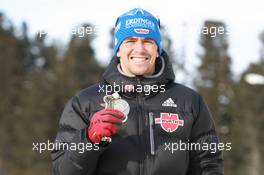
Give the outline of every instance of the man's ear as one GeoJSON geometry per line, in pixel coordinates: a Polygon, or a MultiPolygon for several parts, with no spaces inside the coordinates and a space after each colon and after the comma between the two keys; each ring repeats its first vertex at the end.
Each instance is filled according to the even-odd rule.
{"type": "Polygon", "coordinates": [[[157,45],[157,57],[156,57],[157,59],[160,55],[159,51],[159,47],[157,45]]]}
{"type": "Polygon", "coordinates": [[[116,53],[117,57],[119,57],[120,59],[121,54],[120,56],[120,51],[118,47],[117,54],[116,53]]]}

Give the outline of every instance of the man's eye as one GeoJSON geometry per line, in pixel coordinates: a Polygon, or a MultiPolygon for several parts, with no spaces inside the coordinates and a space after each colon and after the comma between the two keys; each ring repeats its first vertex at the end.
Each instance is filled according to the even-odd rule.
{"type": "Polygon", "coordinates": [[[131,43],[135,41],[132,40],[127,40],[126,43],[131,43]]]}
{"type": "Polygon", "coordinates": [[[145,43],[150,44],[154,44],[154,42],[150,40],[145,40],[145,43]]]}

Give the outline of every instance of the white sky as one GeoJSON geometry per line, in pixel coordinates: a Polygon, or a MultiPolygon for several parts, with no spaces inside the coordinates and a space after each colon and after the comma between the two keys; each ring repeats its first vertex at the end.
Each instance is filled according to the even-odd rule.
{"type": "Polygon", "coordinates": [[[109,49],[110,37],[109,30],[114,24],[117,17],[127,11],[135,7],[141,7],[157,14],[161,20],[161,23],[166,26],[168,33],[174,39],[173,41],[175,52],[181,52],[181,48],[185,48],[186,57],[185,60],[188,71],[193,72],[200,62],[197,56],[199,52],[199,46],[198,42],[199,36],[199,30],[203,24],[204,20],[210,19],[215,20],[220,20],[226,24],[229,29],[229,53],[233,60],[232,69],[236,76],[244,71],[250,62],[256,62],[259,58],[261,45],[258,37],[261,31],[264,31],[264,1],[260,0],[246,0],[242,1],[234,0],[220,0],[222,1],[207,0],[194,1],[188,0],[181,1],[165,0],[76,0],[72,1],[68,0],[25,0],[21,1],[17,0],[0,0],[0,11],[4,12],[7,17],[11,19],[15,26],[19,26],[22,21],[26,21],[29,27],[31,36],[41,29],[47,31],[49,40],[55,39],[58,41],[65,42],[69,40],[72,29],[77,25],[87,22],[94,24],[98,30],[97,38],[94,46],[96,49],[97,56],[102,64],[107,64],[111,50],[109,49]]]}

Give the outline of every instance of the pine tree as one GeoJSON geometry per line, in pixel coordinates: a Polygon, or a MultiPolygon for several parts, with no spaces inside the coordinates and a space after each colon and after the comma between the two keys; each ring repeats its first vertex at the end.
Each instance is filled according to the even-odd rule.
{"type": "MultiPolygon", "coordinates": [[[[200,43],[203,48],[204,52],[201,56],[201,64],[198,69],[200,73],[198,79],[194,82],[198,90],[201,94],[206,100],[210,108],[219,131],[224,134],[224,133],[228,133],[228,126],[225,124],[228,122],[229,118],[227,111],[229,105],[233,94],[232,89],[232,84],[233,84],[231,71],[230,67],[231,61],[227,51],[228,47],[228,43],[226,33],[222,34],[216,33],[216,37],[209,34],[203,34],[202,32],[200,43]]],[[[206,21],[203,28],[208,28],[215,27],[217,28],[221,27],[225,28],[225,24],[221,22],[210,21],[206,21]]]]}
{"type": "Polygon", "coordinates": [[[0,14],[0,67],[0,77],[1,81],[0,92],[1,92],[0,96],[1,100],[0,105],[0,139],[1,137],[0,147],[1,151],[0,156],[0,161],[2,164],[0,169],[4,169],[5,172],[16,172],[12,170],[15,170],[20,165],[19,161],[22,161],[19,152],[21,144],[23,144],[24,133],[21,126],[24,126],[23,119],[21,112],[23,110],[22,105],[23,98],[22,93],[24,89],[24,81],[26,76],[27,68],[25,65],[26,51],[27,46],[28,48],[28,43],[25,38],[21,37],[22,38],[17,37],[14,32],[14,28],[12,24],[9,20],[4,14],[0,14]]]}
{"type": "Polygon", "coordinates": [[[262,132],[264,128],[264,111],[263,107],[264,101],[264,62],[263,58],[264,44],[264,31],[261,35],[260,39],[262,43],[262,52],[260,56],[260,60],[256,63],[251,63],[247,69],[242,75],[240,81],[236,84],[235,99],[235,112],[238,117],[237,117],[234,128],[234,133],[232,137],[236,137],[237,143],[234,148],[237,151],[232,154],[237,162],[239,162],[239,165],[235,164],[234,165],[237,174],[246,175],[246,174],[259,175],[264,171],[263,164],[264,148],[263,150],[264,138],[262,132]],[[260,82],[255,81],[256,77],[260,79],[260,82]]]}
{"type": "MultiPolygon", "coordinates": [[[[64,57],[59,59],[57,47],[53,44],[46,45],[45,37],[38,36],[34,39],[29,38],[27,33],[28,27],[24,22],[21,29],[15,29],[9,19],[0,12],[0,78],[1,82],[0,91],[0,151],[0,174],[4,173],[14,175],[18,175],[50,174],[51,162],[50,154],[47,150],[41,154],[33,149],[32,143],[53,141],[58,127],[58,123],[61,113],[66,102],[75,92],[92,84],[97,82],[102,71],[95,58],[94,51],[91,45],[93,36],[87,35],[82,38],[73,35],[64,57]]],[[[84,28],[91,25],[83,25],[84,28]]]]}
{"type": "MultiPolygon", "coordinates": [[[[220,141],[225,143],[230,142],[232,143],[232,140],[230,136],[230,132],[232,125],[232,119],[233,121],[232,113],[233,107],[232,109],[233,88],[233,84],[232,75],[230,67],[231,63],[231,59],[227,52],[228,46],[227,34],[224,32],[216,32],[217,29],[222,28],[225,32],[226,30],[225,24],[223,22],[213,21],[205,21],[204,25],[202,29],[200,43],[203,49],[203,53],[200,57],[202,62],[198,68],[199,76],[195,77],[194,84],[199,92],[207,103],[214,119],[217,131],[220,136],[220,141]],[[210,29],[215,29],[215,33],[211,33],[210,34],[210,29]],[[204,32],[205,29],[209,32],[204,32]]],[[[224,152],[225,166],[225,174],[232,174],[230,152],[224,152]]]]}
{"type": "MultiPolygon", "coordinates": [[[[73,35],[69,44],[66,52],[64,57],[57,67],[58,78],[58,82],[57,84],[60,91],[65,90],[63,99],[67,99],[79,90],[97,82],[102,74],[102,70],[95,58],[95,53],[91,45],[92,41],[95,37],[94,34],[86,34],[85,36],[81,37],[77,35],[73,35]]],[[[81,27],[91,27],[91,24],[85,24],[81,27]]]]}

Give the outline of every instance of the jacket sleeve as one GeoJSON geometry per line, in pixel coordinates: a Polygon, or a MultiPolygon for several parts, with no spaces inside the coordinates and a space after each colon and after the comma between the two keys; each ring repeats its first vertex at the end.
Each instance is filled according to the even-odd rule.
{"type": "Polygon", "coordinates": [[[215,129],[213,120],[207,106],[200,95],[198,97],[197,103],[193,107],[193,112],[196,116],[195,120],[193,124],[190,143],[198,146],[193,148],[190,152],[190,164],[189,168],[188,175],[223,175],[223,162],[222,151],[216,148],[219,142],[215,129]]]}
{"type": "Polygon", "coordinates": [[[86,135],[87,127],[89,123],[86,116],[84,113],[77,96],[75,96],[68,102],[62,114],[59,124],[59,130],[56,137],[55,144],[54,148],[51,153],[52,161],[52,171],[53,175],[89,175],[93,174],[96,170],[98,160],[101,154],[105,148],[99,146],[90,142],[89,141],[86,135]]]}

